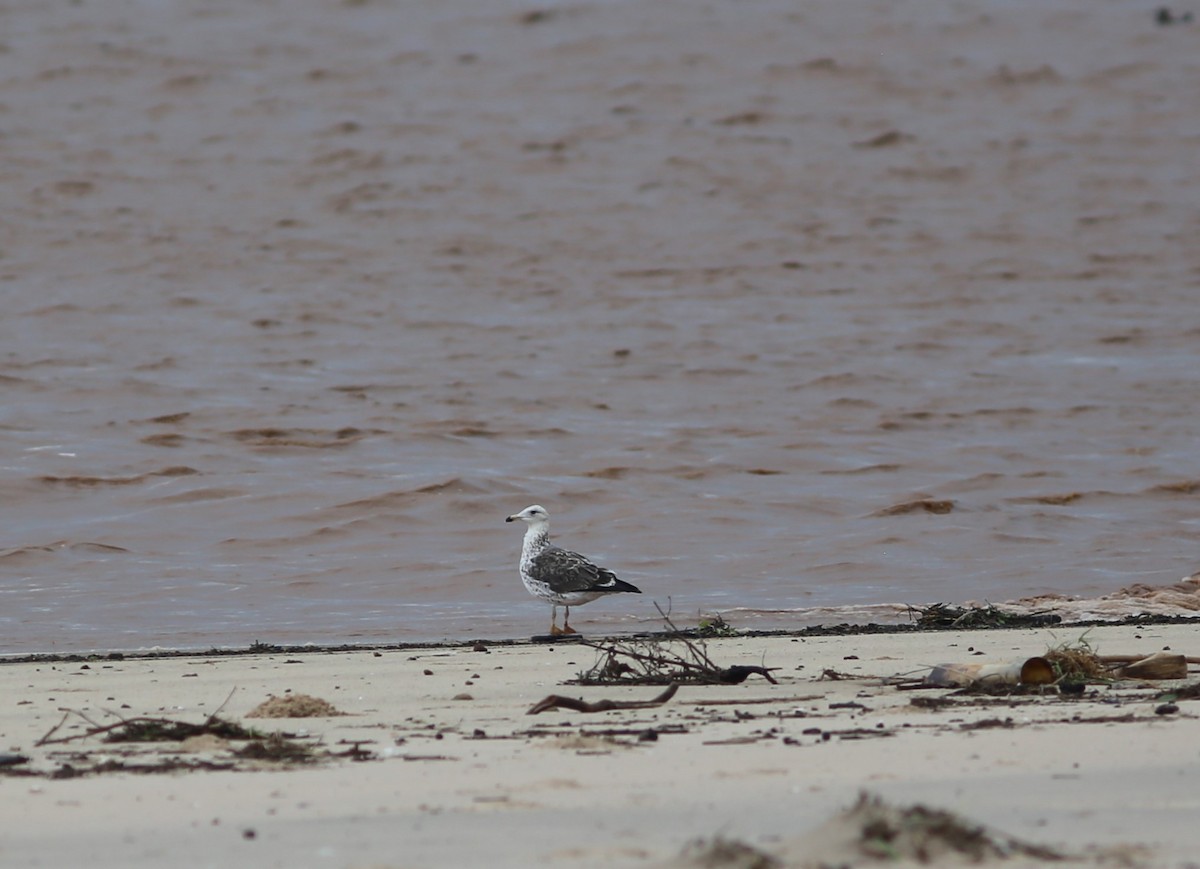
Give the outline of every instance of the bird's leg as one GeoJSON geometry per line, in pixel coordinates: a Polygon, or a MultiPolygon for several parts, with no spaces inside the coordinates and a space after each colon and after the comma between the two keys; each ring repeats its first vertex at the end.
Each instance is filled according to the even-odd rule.
{"type": "Polygon", "coordinates": [[[552,622],[550,632],[550,636],[557,636],[561,635],[565,632],[557,627],[557,605],[552,604],[552,622]]]}
{"type": "Polygon", "coordinates": [[[563,634],[574,634],[578,633],[569,625],[569,606],[565,606],[564,609],[565,613],[564,618],[564,626],[561,632],[563,634]]]}

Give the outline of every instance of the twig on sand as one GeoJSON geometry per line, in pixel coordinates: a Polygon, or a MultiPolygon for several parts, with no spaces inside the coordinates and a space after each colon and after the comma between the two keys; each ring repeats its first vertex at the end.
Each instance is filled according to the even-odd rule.
{"type": "Polygon", "coordinates": [[[76,738],[80,738],[80,736],[71,737],[67,739],[51,740],[52,735],[62,727],[73,713],[71,710],[66,710],[61,720],[46,733],[39,741],[35,743],[35,747],[44,745],[52,742],[61,742],[76,738]]]}
{"type": "Polygon", "coordinates": [[[218,717],[222,711],[232,698],[237,689],[237,686],[233,686],[225,699],[209,716],[205,722],[205,726],[209,725],[218,720],[218,717]]]}
{"type": "Polygon", "coordinates": [[[640,709],[660,706],[672,698],[678,689],[678,684],[673,684],[649,701],[618,701],[605,699],[594,702],[587,702],[580,699],[558,695],[549,695],[529,709],[527,713],[531,715],[555,709],[562,708],[585,713],[600,712],[622,709],[640,709]]]}

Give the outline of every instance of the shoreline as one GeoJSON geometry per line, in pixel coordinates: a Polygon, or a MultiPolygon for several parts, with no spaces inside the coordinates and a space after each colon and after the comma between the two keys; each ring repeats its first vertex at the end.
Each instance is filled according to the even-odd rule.
{"type": "MultiPolygon", "coordinates": [[[[88,651],[0,654],[0,666],[13,664],[199,657],[237,657],[264,654],[331,654],[367,651],[404,651],[426,649],[457,649],[482,643],[489,647],[510,647],[528,645],[572,645],[585,641],[589,636],[581,633],[573,639],[536,636],[529,638],[487,638],[451,639],[389,643],[327,643],[293,644],[254,643],[246,647],[213,647],[92,650],[88,651]]],[[[1034,628],[1084,628],[1153,625],[1200,625],[1200,615],[1170,615],[1159,613],[1138,613],[1115,619],[1093,619],[1046,621],[1039,623],[987,624],[974,627],[922,626],[912,622],[895,624],[873,623],[842,623],[834,625],[815,625],[792,629],[748,629],[722,635],[706,635],[696,628],[683,628],[678,631],[639,631],[626,634],[602,634],[594,642],[618,642],[641,639],[666,640],[676,636],[707,640],[727,638],[796,638],[916,633],[963,630],[1022,630],[1034,628]]]]}

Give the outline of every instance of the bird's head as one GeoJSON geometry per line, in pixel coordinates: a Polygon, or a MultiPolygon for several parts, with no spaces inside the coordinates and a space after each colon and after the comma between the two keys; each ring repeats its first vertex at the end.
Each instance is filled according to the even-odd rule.
{"type": "Polygon", "coordinates": [[[520,520],[532,525],[542,524],[548,522],[549,517],[546,509],[539,505],[531,505],[523,510],[507,517],[505,521],[510,522],[520,520]]]}

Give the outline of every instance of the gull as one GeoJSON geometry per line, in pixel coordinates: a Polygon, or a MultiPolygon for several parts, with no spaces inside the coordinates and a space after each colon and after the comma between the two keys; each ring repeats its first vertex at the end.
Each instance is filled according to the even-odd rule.
{"type": "Polygon", "coordinates": [[[549,541],[549,514],[541,505],[532,505],[506,518],[506,522],[523,521],[527,524],[518,571],[525,587],[534,596],[552,604],[552,622],[550,632],[554,636],[577,633],[569,624],[569,608],[587,603],[605,595],[620,592],[641,593],[640,589],[620,579],[609,570],[599,567],[580,554],[551,545],[549,541]],[[565,607],[564,624],[562,630],[556,626],[557,608],[560,604],[565,607]]]}

